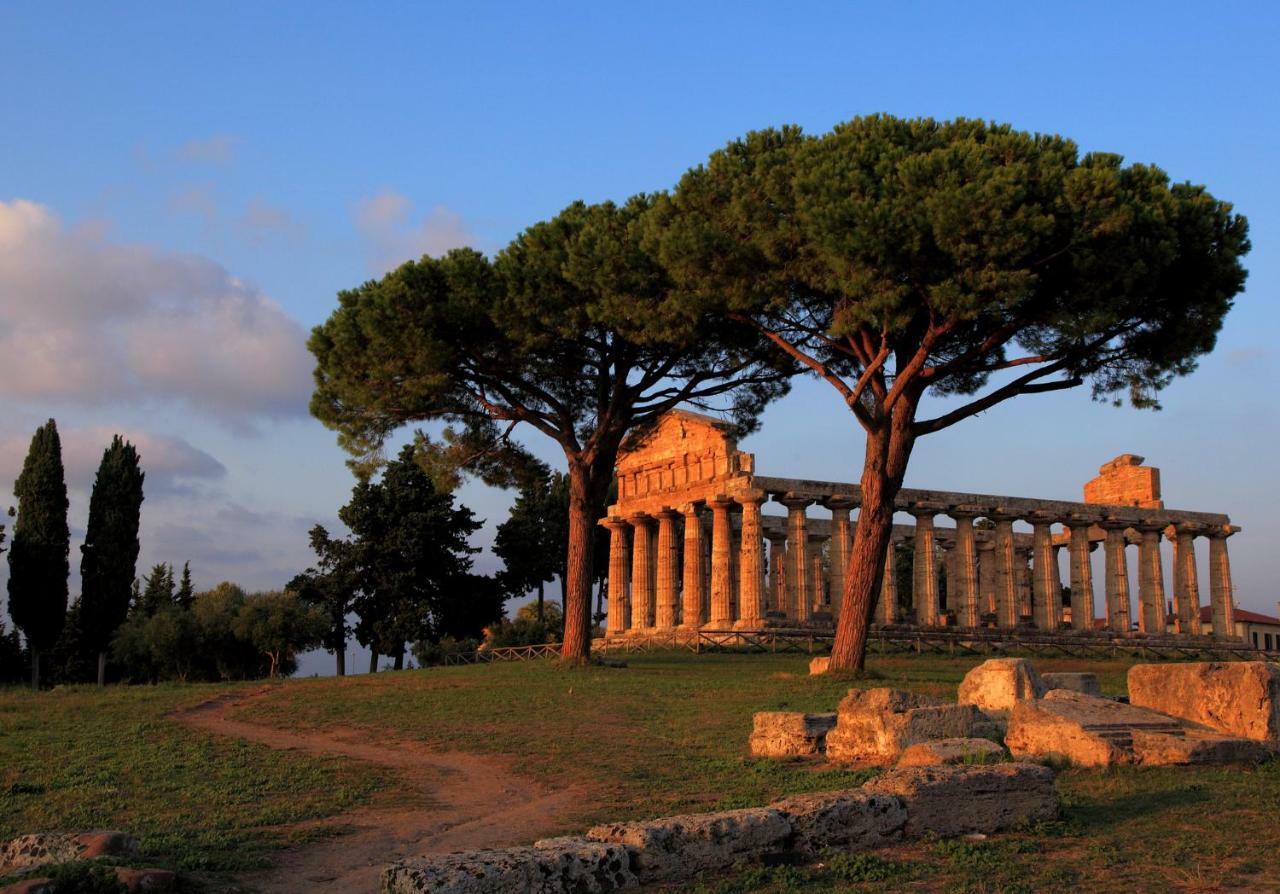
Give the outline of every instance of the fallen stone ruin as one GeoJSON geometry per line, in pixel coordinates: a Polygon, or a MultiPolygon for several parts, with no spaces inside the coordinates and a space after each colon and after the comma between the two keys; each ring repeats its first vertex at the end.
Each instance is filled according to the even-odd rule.
{"type": "Polygon", "coordinates": [[[700,873],[722,871],[740,863],[789,854],[812,856],[832,847],[844,850],[874,847],[907,839],[993,833],[1026,821],[1055,818],[1058,810],[1053,771],[1039,764],[1003,763],[990,766],[929,766],[891,770],[857,789],[790,796],[763,807],[600,825],[583,835],[538,841],[532,846],[414,858],[396,862],[383,871],[382,890],[390,894],[551,894],[622,891],[653,883],[672,884],[691,880],[700,873]]]}
{"type": "Polygon", "coordinates": [[[1030,661],[1020,658],[991,659],[971,670],[959,686],[957,704],[895,689],[850,690],[833,715],[767,711],[755,715],[749,750],[756,757],[822,756],[831,761],[904,766],[989,763],[1005,759],[1005,751],[1015,759],[1062,761],[1080,766],[1214,764],[1260,761],[1280,750],[1280,668],[1264,662],[1135,665],[1128,674],[1129,701],[1104,697],[1094,673],[1039,674],[1030,661]]]}
{"type": "MultiPolygon", "coordinates": [[[[137,856],[138,843],[132,836],[120,831],[99,830],[88,832],[72,832],[28,834],[0,843],[0,877],[16,876],[22,880],[0,888],[0,894],[51,894],[54,888],[48,877],[42,874],[47,867],[72,861],[127,860],[137,856]]],[[[112,865],[111,869],[117,880],[130,892],[139,891],[162,894],[176,889],[177,875],[169,870],[112,865]]]]}

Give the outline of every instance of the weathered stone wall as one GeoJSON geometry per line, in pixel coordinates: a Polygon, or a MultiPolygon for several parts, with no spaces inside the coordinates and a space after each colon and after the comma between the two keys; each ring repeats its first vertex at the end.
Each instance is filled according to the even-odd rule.
{"type": "Polygon", "coordinates": [[[1084,503],[1101,504],[1153,509],[1162,509],[1159,469],[1142,465],[1144,458],[1133,454],[1123,454],[1100,466],[1099,476],[1084,484],[1084,503]]]}

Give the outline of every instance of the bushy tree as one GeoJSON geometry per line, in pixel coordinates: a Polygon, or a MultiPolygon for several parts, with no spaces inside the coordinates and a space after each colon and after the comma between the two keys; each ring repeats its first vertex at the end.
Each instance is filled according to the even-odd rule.
{"type": "Polygon", "coordinates": [[[91,492],[85,541],[81,547],[81,596],[78,603],[85,644],[97,653],[97,679],[100,686],[105,683],[106,657],[114,633],[127,616],[140,546],[138,535],[145,474],[140,468],[138,455],[134,446],[116,435],[102,457],[91,492]]]}
{"type": "Polygon", "coordinates": [[[1162,170],[1101,152],[1082,155],[1071,140],[977,121],[903,120],[884,115],[851,120],[816,138],[793,128],[756,132],[727,146],[688,174],[648,220],[650,242],[681,290],[681,302],[712,306],[727,318],[752,326],[784,356],[830,384],[866,434],[859,482],[862,500],[831,668],[861,669],[896,504],[915,441],[1018,396],[1090,385],[1097,399],[1124,394],[1136,407],[1155,407],[1157,392],[1208,352],[1246,276],[1239,259],[1249,250],[1246,221],[1200,186],[1172,184],[1162,170]],[[926,419],[919,411],[926,394],[950,400],[947,408],[926,419]]]}
{"type": "Polygon", "coordinates": [[[499,582],[509,597],[523,597],[532,590],[537,592],[536,611],[540,621],[544,613],[545,584],[560,576],[563,590],[564,565],[568,543],[568,476],[557,473],[549,476],[532,478],[522,485],[507,520],[500,524],[496,530],[493,551],[505,564],[498,576],[499,582]]]}
{"type": "Polygon", "coordinates": [[[8,585],[10,617],[25,637],[31,660],[32,688],[39,689],[41,652],[54,646],[62,629],[67,609],[68,581],[69,528],[67,519],[68,503],[58,431],[53,419],[36,431],[14,489],[18,504],[9,558],[10,570],[8,585]]]}
{"type": "Polygon", "coordinates": [[[333,538],[323,526],[315,525],[309,532],[310,544],[317,557],[317,564],[292,579],[286,589],[295,593],[305,603],[318,609],[326,620],[326,629],[320,644],[336,656],[336,671],[338,676],[346,675],[345,658],[346,639],[349,632],[347,617],[353,609],[359,591],[360,569],[358,563],[358,552],[351,540],[333,538]]]}
{"type": "Polygon", "coordinates": [[[269,676],[275,679],[283,659],[291,659],[296,652],[311,648],[320,643],[328,627],[328,620],[320,609],[304,604],[294,592],[280,591],[257,594],[248,598],[239,613],[234,626],[236,634],[269,659],[269,676]]]}
{"type": "Polygon", "coordinates": [[[432,419],[457,427],[443,445],[421,440],[429,459],[479,475],[491,483],[510,485],[509,459],[520,454],[508,437],[517,426],[524,425],[557,442],[565,455],[569,505],[564,587],[567,603],[564,655],[569,662],[583,662],[589,654],[593,542],[623,438],[683,403],[727,414],[748,431],[765,401],[782,392],[787,361],[760,352],[756,333],[706,316],[696,304],[677,302],[664,271],[642,244],[640,223],[653,200],[641,195],[622,205],[574,203],[551,220],[530,226],[491,262],[469,249],[405,264],[380,280],[340,294],[338,310],[313,332],[309,345],[318,362],[312,414],[339,433],[340,444],[361,458],[375,457],[387,437],[405,424],[432,419]]]}

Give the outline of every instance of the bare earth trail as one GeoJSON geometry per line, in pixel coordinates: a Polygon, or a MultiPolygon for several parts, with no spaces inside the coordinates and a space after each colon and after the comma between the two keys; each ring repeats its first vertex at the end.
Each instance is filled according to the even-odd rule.
{"type": "Polygon", "coordinates": [[[251,890],[269,894],[304,891],[375,892],[382,866],[398,858],[423,854],[528,843],[558,829],[583,805],[583,792],[570,789],[551,792],[512,773],[502,760],[468,753],[432,751],[417,742],[366,741],[368,734],[355,729],[287,729],[231,718],[232,711],[275,691],[270,688],[219,696],[172,715],[191,727],[284,750],[296,750],[315,755],[338,755],[390,768],[399,776],[398,790],[411,802],[410,806],[369,806],[293,828],[336,828],[350,831],[284,850],[276,855],[272,869],[243,876],[240,881],[251,890]]]}

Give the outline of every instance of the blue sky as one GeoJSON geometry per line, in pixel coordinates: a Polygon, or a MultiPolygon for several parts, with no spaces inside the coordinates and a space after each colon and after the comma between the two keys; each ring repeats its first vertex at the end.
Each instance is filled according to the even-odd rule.
{"type": "MultiPolygon", "coordinates": [[[[752,128],[795,122],[814,132],[864,112],[998,119],[1162,166],[1175,178],[1203,183],[1250,218],[1253,242],[1248,288],[1200,371],[1168,389],[1158,415],[1092,404],[1084,392],[1024,398],[920,443],[908,481],[912,485],[1070,499],[1110,456],[1134,451],[1162,469],[1168,505],[1228,513],[1247,530],[1231,542],[1240,604],[1274,611],[1277,485],[1275,396],[1280,195],[1273,160],[1280,132],[1274,50],[1280,43],[1280,9],[1265,3],[916,3],[380,4],[73,4],[0,2],[0,402],[0,481],[13,480],[33,426],[52,414],[67,434],[74,514],[111,429],[137,437],[153,483],[144,508],[144,562],[190,560],[201,587],[228,576],[255,588],[278,585],[307,560],[304,531],[313,521],[331,522],[351,483],[331,434],[305,416],[308,362],[299,339],[334,307],[336,294],[408,257],[467,243],[488,251],[575,199],[598,200],[665,188],[718,146],[752,128]]],[[[767,412],[764,429],[745,443],[765,473],[852,480],[860,453],[857,427],[826,387],[810,383],[767,412]]],[[[492,524],[501,520],[510,496],[468,485],[460,496],[492,524]]],[[[549,460],[557,455],[533,437],[528,442],[549,460]]]]}

